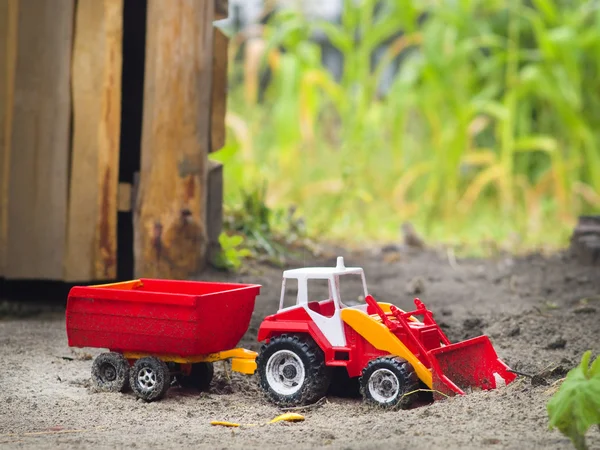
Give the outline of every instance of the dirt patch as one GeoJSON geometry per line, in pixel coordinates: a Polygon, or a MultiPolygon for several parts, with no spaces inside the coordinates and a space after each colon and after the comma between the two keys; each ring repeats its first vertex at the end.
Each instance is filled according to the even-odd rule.
{"type": "MultiPolygon", "coordinates": [[[[600,353],[600,269],[580,266],[564,253],[547,258],[537,255],[520,258],[503,257],[492,260],[462,260],[449,262],[445,256],[430,252],[388,256],[365,252],[346,256],[346,266],[357,265],[364,267],[371,293],[378,300],[391,302],[404,309],[411,309],[416,287],[420,299],[431,309],[452,342],[487,333],[501,358],[514,369],[527,374],[538,374],[538,378],[521,377],[508,387],[490,392],[480,392],[402,411],[381,411],[367,407],[358,399],[329,396],[320,407],[304,412],[305,422],[264,425],[282,411],[265,401],[255,378],[230,373],[217,363],[216,378],[209,392],[200,394],[174,386],[163,401],[148,404],[135,399],[132,394],[111,394],[96,392],[90,381],[91,358],[101,352],[95,349],[68,349],[62,314],[0,319],[0,446],[13,448],[74,447],[114,448],[127,446],[145,448],[197,447],[206,448],[316,448],[472,448],[570,448],[570,442],[556,431],[548,432],[545,405],[563,375],[578,362],[585,349],[600,353]],[[212,420],[231,421],[252,426],[225,428],[210,426],[212,420]]],[[[262,318],[276,311],[280,292],[281,269],[258,264],[235,276],[213,271],[204,275],[202,279],[259,283],[263,286],[249,330],[240,345],[257,351],[256,333],[262,318]]],[[[290,266],[335,265],[335,255],[319,260],[309,259],[293,262],[290,266]]],[[[600,434],[595,428],[589,435],[590,448],[600,447],[600,434]]]]}

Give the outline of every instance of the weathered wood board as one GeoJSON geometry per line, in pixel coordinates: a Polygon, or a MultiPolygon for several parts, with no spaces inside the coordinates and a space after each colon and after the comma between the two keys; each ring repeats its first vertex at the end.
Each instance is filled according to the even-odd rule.
{"type": "MultiPolygon", "coordinates": [[[[210,152],[216,151],[225,145],[226,137],[226,127],[225,120],[227,100],[228,78],[228,58],[229,38],[218,28],[214,26],[213,31],[212,86],[211,111],[211,143],[210,152]]],[[[228,0],[215,0],[214,20],[221,20],[227,18],[228,14],[228,0]]]]}
{"type": "Polygon", "coordinates": [[[72,164],[71,169],[68,220],[67,249],[64,280],[69,281],[94,280],[108,280],[116,278],[117,248],[117,221],[120,129],[123,15],[123,0],[78,0],[76,15],[72,64],[73,122],[72,164]]]}
{"type": "Polygon", "coordinates": [[[62,279],[65,250],[67,210],[71,99],[69,86],[74,6],[74,0],[47,1],[33,0],[19,0],[16,24],[16,51],[14,87],[14,101],[11,118],[8,192],[9,200],[7,209],[6,230],[7,235],[5,277],[13,279],[62,279]]]}
{"type": "Polygon", "coordinates": [[[207,242],[206,227],[206,187],[207,155],[210,149],[210,115],[212,64],[214,2],[198,0],[148,0],[148,7],[144,103],[140,181],[134,215],[135,243],[135,276],[181,279],[199,272],[205,264],[207,242]]]}
{"type": "Polygon", "coordinates": [[[211,145],[210,152],[215,151],[221,148],[225,145],[226,135],[226,129],[225,120],[227,100],[227,86],[228,82],[227,75],[229,39],[222,31],[214,27],[212,88],[211,111],[211,145]]]}
{"type": "Polygon", "coordinates": [[[5,274],[6,265],[8,195],[10,144],[10,135],[12,124],[13,95],[16,48],[16,30],[18,6],[17,0],[0,1],[0,278],[5,274]]]}
{"type": "Polygon", "coordinates": [[[208,248],[207,253],[207,261],[213,263],[221,250],[219,239],[222,230],[223,218],[223,165],[219,162],[208,160],[207,183],[207,198],[206,219],[208,248]]]}

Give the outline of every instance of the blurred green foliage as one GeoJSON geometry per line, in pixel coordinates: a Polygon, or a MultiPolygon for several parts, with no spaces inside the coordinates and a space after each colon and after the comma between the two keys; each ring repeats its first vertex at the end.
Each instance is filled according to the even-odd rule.
{"type": "Polygon", "coordinates": [[[549,429],[557,428],[561,433],[569,438],[577,450],[588,450],[585,436],[591,426],[596,426],[600,428],[600,361],[598,357],[590,364],[592,352],[587,350],[583,356],[580,364],[569,371],[566,378],[560,387],[547,404],[547,409],[550,421],[549,429]]]}
{"type": "Polygon", "coordinates": [[[241,266],[244,258],[251,256],[251,253],[249,249],[242,246],[244,239],[241,235],[229,235],[226,233],[222,233],[219,237],[219,244],[221,248],[220,252],[216,256],[215,261],[212,262],[214,266],[220,269],[237,271],[241,266]]]}
{"type": "MultiPolygon", "coordinates": [[[[261,36],[247,39],[237,35],[231,42],[227,145],[213,156],[225,163],[226,205],[230,211],[243,211],[246,194],[267,183],[262,203],[275,210],[294,204],[306,221],[308,235],[353,243],[397,240],[399,224],[409,220],[429,239],[477,250],[485,242],[513,250],[564,246],[578,214],[596,212],[600,206],[600,15],[598,1],[568,0],[453,0],[366,0],[346,2],[340,24],[309,20],[293,10],[277,11],[263,28],[261,36]],[[320,47],[310,37],[323,32],[344,57],[343,73],[338,81],[323,66],[320,47]],[[387,67],[399,57],[399,68],[386,92],[378,90],[387,67]],[[259,81],[267,69],[271,77],[263,98],[259,101],[259,81]],[[374,62],[374,51],[385,44],[386,52],[374,62]]],[[[257,209],[247,215],[258,218],[264,213],[257,209]]],[[[277,227],[276,217],[268,219],[277,227]]]]}

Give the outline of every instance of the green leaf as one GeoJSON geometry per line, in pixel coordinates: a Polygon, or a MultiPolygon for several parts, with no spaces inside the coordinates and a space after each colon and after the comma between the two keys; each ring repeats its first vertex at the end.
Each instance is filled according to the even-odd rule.
{"type": "Polygon", "coordinates": [[[600,377],[600,358],[596,358],[594,362],[593,362],[589,371],[589,376],[593,378],[594,377],[600,377]]]}
{"type": "Polygon", "coordinates": [[[586,449],[585,435],[590,426],[600,424],[600,363],[598,357],[594,362],[591,368],[588,367],[591,356],[591,351],[587,351],[582,358],[581,364],[570,371],[557,392],[546,405],[550,420],[549,429],[556,428],[571,440],[578,450],[586,449]]]}
{"type": "Polygon", "coordinates": [[[221,246],[221,251],[217,254],[213,263],[216,267],[224,269],[231,269],[236,270],[242,265],[242,259],[252,255],[249,249],[245,248],[236,248],[244,243],[244,238],[240,235],[234,235],[230,236],[223,232],[219,237],[219,242],[221,246]]]}
{"type": "Polygon", "coordinates": [[[555,6],[551,0],[534,0],[533,2],[539,11],[543,13],[544,17],[547,21],[552,23],[556,22],[558,15],[555,6]]]}
{"type": "Polygon", "coordinates": [[[479,111],[486,113],[495,118],[499,120],[505,120],[509,117],[510,113],[508,109],[502,104],[494,101],[486,102],[479,106],[479,111]]]}
{"type": "Polygon", "coordinates": [[[518,139],[515,143],[515,150],[523,152],[538,151],[544,151],[550,153],[556,151],[558,146],[556,140],[548,136],[528,136],[518,139]]]}
{"type": "Polygon", "coordinates": [[[343,55],[350,53],[353,49],[353,43],[351,35],[339,27],[329,22],[322,21],[318,21],[312,29],[322,31],[326,35],[331,42],[333,46],[337,48],[343,55]]]}
{"type": "Polygon", "coordinates": [[[237,251],[237,255],[240,257],[248,257],[252,256],[252,252],[248,249],[241,249],[237,251]]]}
{"type": "Polygon", "coordinates": [[[229,239],[228,245],[233,248],[234,248],[242,244],[243,242],[243,237],[239,235],[233,235],[235,236],[231,236],[229,239]]]}

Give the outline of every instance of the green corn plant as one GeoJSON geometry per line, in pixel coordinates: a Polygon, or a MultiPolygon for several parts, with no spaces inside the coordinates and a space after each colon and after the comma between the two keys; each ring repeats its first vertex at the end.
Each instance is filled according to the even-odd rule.
{"type": "MultiPolygon", "coordinates": [[[[427,238],[478,245],[482,240],[505,240],[515,229],[522,237],[524,246],[563,245],[577,215],[600,210],[600,78],[600,15],[596,3],[584,0],[509,0],[463,0],[452,2],[404,0],[345,2],[340,23],[324,23],[304,18],[300,13],[289,11],[277,12],[264,28],[263,70],[269,70],[272,77],[261,103],[247,104],[242,85],[231,84],[228,111],[229,140],[225,148],[213,156],[225,162],[226,203],[232,207],[243,204],[243,196],[265,180],[269,185],[264,202],[274,208],[295,204],[307,221],[308,234],[333,239],[361,241],[397,239],[398,224],[408,219],[425,231],[427,238]],[[343,74],[337,80],[322,66],[320,49],[310,38],[315,33],[324,33],[344,58],[343,74]],[[387,70],[397,61],[401,62],[387,92],[379,91],[387,70]],[[388,45],[378,59],[374,52],[382,44],[388,45]]],[[[239,63],[230,64],[232,80],[240,75],[239,63]]]]}
{"type": "Polygon", "coordinates": [[[590,365],[591,351],[586,351],[583,356],[580,365],[570,371],[558,390],[547,404],[547,408],[550,420],[549,429],[556,428],[571,440],[577,450],[587,450],[585,436],[589,428],[595,425],[600,429],[600,358],[596,358],[590,365]]]}

